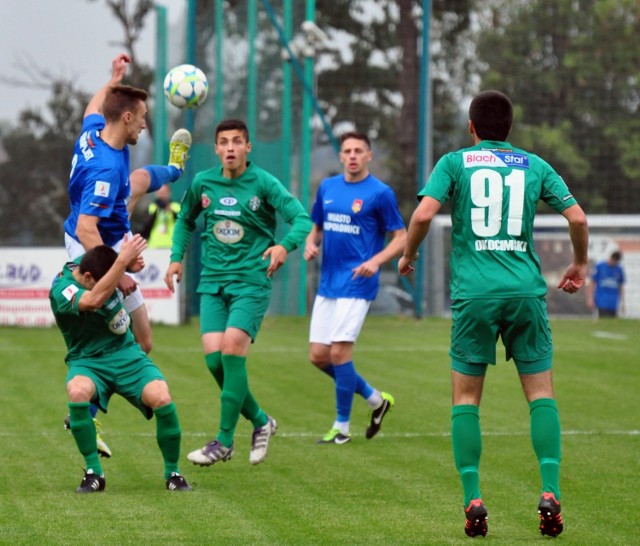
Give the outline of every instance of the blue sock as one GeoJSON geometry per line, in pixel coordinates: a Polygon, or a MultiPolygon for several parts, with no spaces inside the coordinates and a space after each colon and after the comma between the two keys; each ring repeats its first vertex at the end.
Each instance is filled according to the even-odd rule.
{"type": "Polygon", "coordinates": [[[151,193],[156,191],[166,183],[175,182],[181,176],[183,171],[174,166],[158,165],[147,165],[149,166],[142,167],[150,174],[151,180],[147,193],[151,193]]]}
{"type": "Polygon", "coordinates": [[[92,404],[90,404],[90,414],[92,418],[95,418],[96,414],[97,414],[99,409],[96,405],[92,404]]]}
{"type": "MultiPolygon", "coordinates": [[[[356,382],[355,393],[361,396],[366,400],[374,393],[374,389],[365,381],[363,377],[356,372],[356,382]]],[[[336,367],[332,364],[330,364],[324,368],[320,368],[321,370],[335,380],[335,373],[334,368],[336,367]]]]}
{"type": "Polygon", "coordinates": [[[336,399],[337,422],[349,422],[350,416],[357,379],[357,375],[352,361],[340,365],[334,366],[336,399]]]}

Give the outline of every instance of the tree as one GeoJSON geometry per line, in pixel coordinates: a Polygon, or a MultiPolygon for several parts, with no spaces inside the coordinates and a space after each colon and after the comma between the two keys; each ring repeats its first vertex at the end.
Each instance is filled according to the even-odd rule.
{"type": "Polygon", "coordinates": [[[533,2],[512,0],[508,2],[491,2],[481,14],[482,29],[478,39],[479,56],[486,66],[482,79],[484,88],[499,88],[511,96],[517,106],[512,141],[536,151],[549,160],[568,181],[574,192],[590,212],[625,213],[638,212],[637,181],[640,174],[640,144],[638,115],[640,106],[640,5],[636,0],[539,0],[533,2]]]}
{"type": "MultiPolygon", "coordinates": [[[[378,146],[388,153],[387,165],[391,182],[396,190],[402,210],[408,215],[415,205],[418,147],[418,117],[422,2],[410,0],[317,0],[318,24],[330,35],[331,41],[321,52],[318,62],[318,94],[327,106],[333,127],[340,131],[343,126],[353,126],[370,134],[378,146]]],[[[458,103],[469,87],[469,69],[474,67],[473,47],[469,47],[471,0],[452,2],[438,0],[433,3],[431,22],[432,40],[430,68],[433,88],[434,156],[442,155],[453,142],[459,142],[458,103]]]]}
{"type": "MultiPolygon", "coordinates": [[[[3,144],[7,159],[0,167],[0,222],[3,226],[0,237],[0,243],[6,245],[60,245],[63,240],[63,224],[69,210],[67,189],[73,144],[80,130],[84,111],[91,95],[75,87],[73,83],[58,76],[32,62],[26,68],[26,80],[10,83],[18,85],[51,89],[51,97],[44,111],[28,109],[20,113],[17,127],[3,128],[3,144]]],[[[105,0],[107,5],[122,24],[125,37],[121,45],[134,62],[125,82],[148,90],[153,80],[151,69],[136,62],[135,46],[140,37],[146,16],[153,10],[154,3],[149,0],[137,0],[133,6],[126,0],[105,0]]]]}

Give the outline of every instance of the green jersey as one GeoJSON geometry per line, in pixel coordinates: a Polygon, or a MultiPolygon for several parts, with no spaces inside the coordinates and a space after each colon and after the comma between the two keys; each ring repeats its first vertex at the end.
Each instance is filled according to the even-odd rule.
{"type": "Polygon", "coordinates": [[[206,292],[209,285],[230,281],[240,281],[269,287],[272,281],[265,275],[270,261],[262,257],[267,247],[280,243],[289,253],[303,243],[312,226],[311,219],[299,201],[272,175],[251,163],[247,163],[247,168],[241,176],[231,179],[223,176],[221,167],[197,173],[183,200],[174,230],[171,254],[171,262],[178,262],[182,260],[198,217],[204,214],[204,228],[201,236],[202,242],[201,262],[203,266],[199,291],[206,292]],[[276,224],[276,212],[292,226],[288,234],[277,243],[275,238],[276,224]]]}
{"type": "Polygon", "coordinates": [[[49,293],[50,304],[58,326],[64,338],[67,348],[66,362],[78,359],[87,359],[112,353],[136,343],[129,329],[130,318],[123,306],[120,299],[115,291],[100,309],[93,311],[79,311],[78,306],[80,298],[86,289],[76,280],[72,273],[78,266],[80,258],[75,261],[67,263],[55,279],[49,293]]]}
{"type": "Polygon", "coordinates": [[[450,256],[451,282],[451,299],[534,297],[544,296],[547,290],[546,283],[541,273],[540,261],[533,248],[533,225],[538,201],[542,200],[559,213],[577,203],[565,183],[550,165],[538,156],[512,146],[507,142],[483,141],[475,146],[449,153],[439,160],[425,186],[417,195],[431,197],[442,203],[452,199],[452,248],[450,256]]]}

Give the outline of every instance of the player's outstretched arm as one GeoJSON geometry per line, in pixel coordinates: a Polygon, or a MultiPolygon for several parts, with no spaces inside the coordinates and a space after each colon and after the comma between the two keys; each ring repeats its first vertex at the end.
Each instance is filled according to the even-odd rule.
{"type": "Polygon", "coordinates": [[[126,65],[132,60],[124,53],[120,53],[112,62],[112,74],[110,80],[101,88],[95,94],[90,101],[84,113],[84,118],[92,114],[101,113],[104,100],[108,89],[112,86],[121,83],[126,73],[126,65]]]}
{"type": "Polygon", "coordinates": [[[398,270],[400,275],[405,276],[414,270],[412,263],[418,255],[418,250],[422,242],[428,233],[431,222],[441,207],[441,203],[437,200],[431,197],[425,196],[421,200],[418,206],[412,215],[407,233],[407,238],[403,254],[400,258],[398,264],[398,270]]]}

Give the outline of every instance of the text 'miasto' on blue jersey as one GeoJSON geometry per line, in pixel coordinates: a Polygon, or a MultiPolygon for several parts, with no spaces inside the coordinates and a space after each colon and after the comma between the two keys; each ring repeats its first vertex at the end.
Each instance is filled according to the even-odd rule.
{"type": "Polygon", "coordinates": [[[343,174],[324,179],[318,190],[312,211],[312,221],[322,229],[322,269],[318,295],[331,298],[345,297],[371,300],[375,299],[379,286],[379,273],[370,278],[359,277],[353,280],[353,269],[369,259],[384,248],[387,233],[405,228],[404,223],[399,211],[396,197],[392,189],[386,184],[370,174],[364,180],[357,182],[347,182],[343,174]]]}

